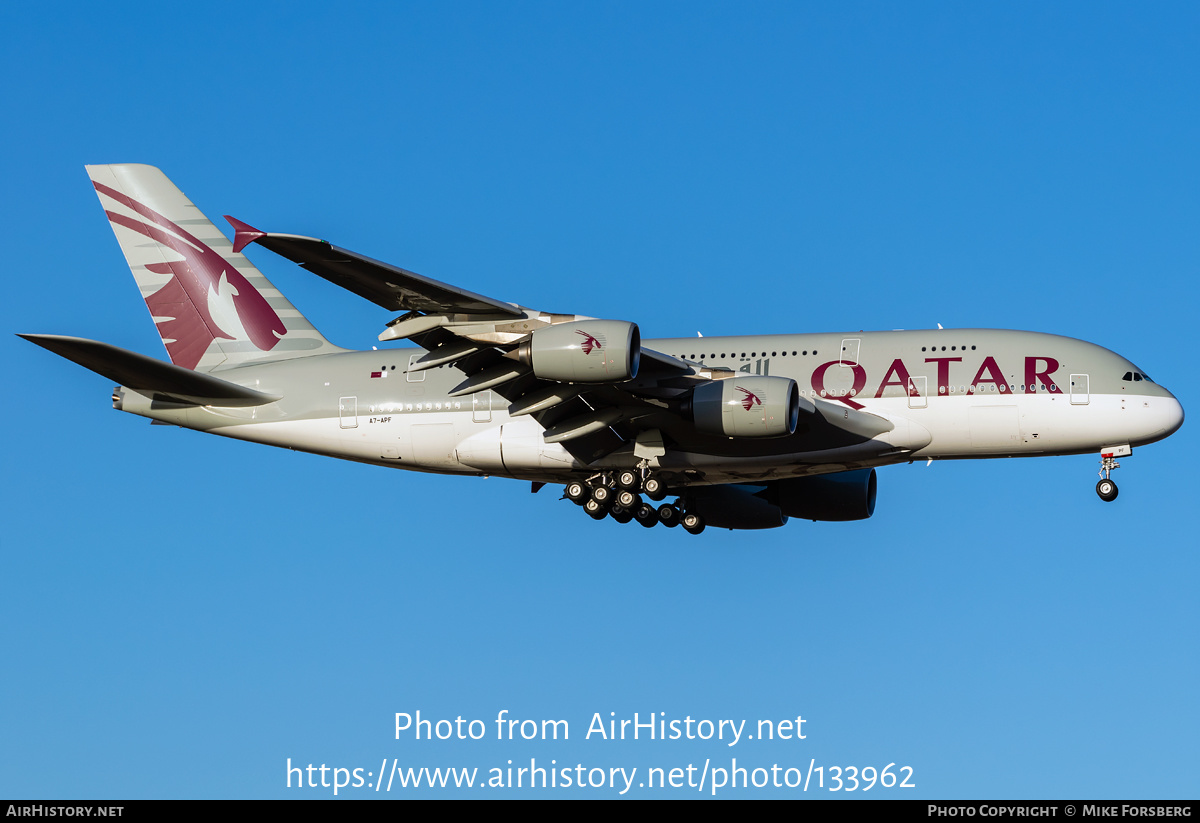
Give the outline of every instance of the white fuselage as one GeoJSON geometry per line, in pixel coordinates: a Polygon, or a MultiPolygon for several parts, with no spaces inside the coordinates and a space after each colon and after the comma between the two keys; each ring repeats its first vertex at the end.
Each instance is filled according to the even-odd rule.
{"type": "MultiPolygon", "coordinates": [[[[891,431],[841,442],[807,442],[803,436],[734,439],[698,434],[683,421],[663,432],[665,446],[649,465],[696,483],[748,482],[926,459],[980,458],[1098,452],[1106,447],[1142,445],[1165,437],[1180,426],[1184,414],[1177,400],[1122,357],[1090,343],[1051,335],[993,330],[938,330],[932,331],[683,339],[647,341],[647,347],[679,358],[741,373],[791,376],[827,421],[861,410],[890,422],[891,431]]],[[[632,443],[595,460],[582,461],[561,444],[544,442],[542,426],[531,416],[509,417],[507,400],[492,389],[452,398],[448,393],[464,376],[450,365],[417,373],[407,370],[420,351],[399,349],[317,356],[217,372],[222,378],[283,396],[277,403],[245,409],[163,407],[127,390],[119,406],[125,410],[211,433],[336,457],[421,471],[496,475],[547,481],[565,480],[574,473],[633,465],[638,460],[632,443]]]]}

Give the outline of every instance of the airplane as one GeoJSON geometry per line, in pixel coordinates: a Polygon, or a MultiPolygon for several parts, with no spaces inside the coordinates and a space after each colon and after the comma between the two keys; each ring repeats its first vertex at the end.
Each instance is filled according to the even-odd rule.
{"type": "Polygon", "coordinates": [[[540,311],[468,291],[309,237],[264,232],[230,216],[232,244],[159,169],[142,164],[87,166],[89,176],[172,362],[83,338],[39,333],[19,336],[118,383],[112,394],[113,407],[163,424],[375,465],[425,472],[513,478],[530,482],[533,491],[554,483],[592,518],[685,528],[761,529],[782,526],[791,518],[851,522],[874,513],[878,467],[921,461],[1099,453],[1098,496],[1111,503],[1119,492],[1110,474],[1134,448],[1166,438],[1181,426],[1185,415],[1178,400],[1131,361],[1100,346],[1063,336],[1011,330],[957,329],[677,338],[644,341],[635,322],[540,311]],[[241,253],[253,243],[394,313],[378,340],[412,342],[419,347],[350,352],[329,342],[241,253]]]}

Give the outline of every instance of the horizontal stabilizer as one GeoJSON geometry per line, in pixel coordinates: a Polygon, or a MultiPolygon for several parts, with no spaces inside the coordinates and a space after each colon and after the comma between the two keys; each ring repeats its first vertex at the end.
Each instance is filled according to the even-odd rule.
{"type": "Polygon", "coordinates": [[[25,339],[139,393],[161,395],[180,402],[227,407],[256,406],[279,400],[280,396],[267,394],[203,373],[194,371],[104,343],[70,336],[19,334],[25,339]]]}

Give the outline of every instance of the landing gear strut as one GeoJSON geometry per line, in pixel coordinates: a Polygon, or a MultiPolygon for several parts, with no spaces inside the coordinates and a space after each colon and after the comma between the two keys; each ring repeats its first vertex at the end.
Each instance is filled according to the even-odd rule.
{"type": "Polygon", "coordinates": [[[1115,500],[1118,495],[1118,488],[1115,482],[1110,477],[1110,473],[1120,467],[1115,458],[1119,453],[1123,456],[1132,453],[1128,447],[1118,447],[1101,453],[1101,463],[1102,467],[1099,474],[1102,479],[1096,484],[1096,492],[1103,501],[1108,502],[1115,500]]]}

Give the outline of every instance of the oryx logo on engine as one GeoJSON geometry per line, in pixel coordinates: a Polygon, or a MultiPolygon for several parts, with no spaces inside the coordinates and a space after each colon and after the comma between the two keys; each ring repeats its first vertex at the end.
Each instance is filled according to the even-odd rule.
{"type": "Polygon", "coordinates": [[[589,355],[595,350],[602,350],[604,343],[603,336],[599,337],[590,334],[582,330],[576,330],[575,333],[585,338],[582,344],[582,350],[585,355],[589,355]]]}
{"type": "Polygon", "coordinates": [[[738,391],[743,393],[743,397],[741,401],[743,407],[746,411],[750,411],[754,405],[762,405],[762,400],[755,394],[747,389],[738,386],[734,386],[738,391]]]}

